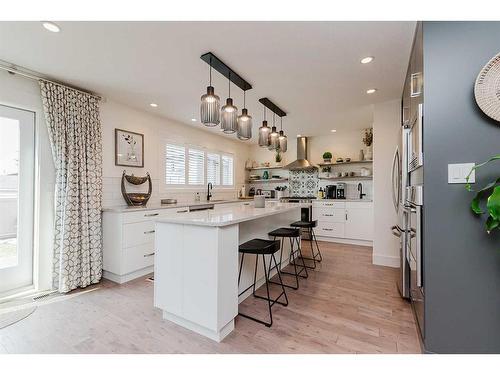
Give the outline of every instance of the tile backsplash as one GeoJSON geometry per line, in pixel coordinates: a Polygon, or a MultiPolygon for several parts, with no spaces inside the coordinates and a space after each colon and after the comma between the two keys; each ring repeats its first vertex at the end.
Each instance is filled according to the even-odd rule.
{"type": "Polygon", "coordinates": [[[319,188],[319,181],[318,170],[304,170],[300,171],[290,171],[289,177],[290,195],[291,196],[299,197],[316,196],[319,188]]]}

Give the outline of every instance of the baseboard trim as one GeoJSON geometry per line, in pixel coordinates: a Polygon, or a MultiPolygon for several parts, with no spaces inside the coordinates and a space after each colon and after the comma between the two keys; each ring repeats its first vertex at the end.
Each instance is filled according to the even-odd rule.
{"type": "Polygon", "coordinates": [[[330,242],[337,243],[355,245],[372,247],[374,242],[367,240],[344,239],[342,238],[328,237],[316,235],[318,241],[320,241],[330,242]]]}
{"type": "Polygon", "coordinates": [[[397,256],[390,256],[373,254],[372,257],[372,261],[374,265],[389,266],[387,267],[399,268],[400,266],[400,258],[397,256]]]}
{"type": "Polygon", "coordinates": [[[154,272],[154,266],[150,266],[140,270],[129,273],[124,275],[120,275],[104,270],[103,271],[103,278],[110,280],[119,284],[122,284],[127,282],[147,275],[154,272]]]}

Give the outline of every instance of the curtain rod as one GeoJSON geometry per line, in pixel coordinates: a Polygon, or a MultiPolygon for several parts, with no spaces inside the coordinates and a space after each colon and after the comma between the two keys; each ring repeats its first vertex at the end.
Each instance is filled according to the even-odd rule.
{"type": "Polygon", "coordinates": [[[0,62],[0,69],[8,72],[12,74],[21,76],[30,79],[40,81],[40,80],[48,82],[67,87],[74,90],[94,97],[100,100],[103,99],[101,96],[85,90],[80,89],[64,83],[48,79],[44,77],[38,73],[37,74],[33,73],[29,73],[27,69],[11,64],[11,66],[7,66],[0,62]]]}

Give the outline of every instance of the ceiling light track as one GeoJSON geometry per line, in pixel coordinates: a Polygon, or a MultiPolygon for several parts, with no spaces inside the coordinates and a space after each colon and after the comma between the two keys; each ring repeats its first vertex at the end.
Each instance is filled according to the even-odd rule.
{"type": "Polygon", "coordinates": [[[283,117],[287,115],[285,111],[284,111],[275,104],[269,99],[267,97],[259,99],[259,102],[262,104],[274,113],[280,117],[283,117]]]}
{"type": "Polygon", "coordinates": [[[252,89],[252,86],[245,80],[227,65],[211,52],[203,54],[200,58],[208,64],[214,69],[227,78],[234,84],[244,91],[252,89]]]}

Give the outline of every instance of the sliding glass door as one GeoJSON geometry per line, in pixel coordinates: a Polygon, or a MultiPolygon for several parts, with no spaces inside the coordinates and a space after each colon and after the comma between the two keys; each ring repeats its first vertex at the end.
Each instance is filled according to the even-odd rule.
{"type": "Polygon", "coordinates": [[[26,289],[33,285],[33,265],[34,192],[35,162],[35,114],[32,112],[0,105],[0,297],[26,289]]]}

